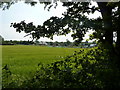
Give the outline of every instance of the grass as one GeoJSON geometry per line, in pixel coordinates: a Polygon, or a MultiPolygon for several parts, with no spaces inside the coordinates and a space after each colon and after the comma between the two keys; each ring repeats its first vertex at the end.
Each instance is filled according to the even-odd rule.
{"type": "Polygon", "coordinates": [[[43,62],[41,63],[48,64],[58,60],[62,60],[64,56],[70,55],[75,51],[81,50],[78,48],[65,48],[55,47],[39,46],[33,46],[27,45],[29,46],[21,45],[12,45],[10,46],[2,46],[2,64],[3,66],[7,64],[12,72],[13,74],[17,74],[25,76],[32,75],[35,71],[37,67],[38,63],[43,62]]]}

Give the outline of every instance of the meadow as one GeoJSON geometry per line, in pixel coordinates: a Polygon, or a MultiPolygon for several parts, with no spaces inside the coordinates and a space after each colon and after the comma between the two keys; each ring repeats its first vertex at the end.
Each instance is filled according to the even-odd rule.
{"type": "Polygon", "coordinates": [[[108,53],[107,49],[102,48],[98,47],[82,49],[80,48],[69,48],[57,47],[37,46],[30,46],[16,45],[13,45],[9,46],[2,46],[2,66],[3,64],[4,69],[2,71],[2,88],[56,88],[54,87],[61,88],[71,88],[69,87],[76,88],[107,88],[120,87],[120,81],[119,76],[120,78],[120,73],[116,66],[111,62],[110,63],[111,58],[109,57],[107,53],[108,53]],[[8,67],[9,68],[4,67],[7,63],[8,67]],[[79,52],[74,52],[74,51],[78,51],[79,52]],[[40,62],[42,63],[44,64],[40,64],[40,62]]]}
{"type": "Polygon", "coordinates": [[[27,46],[23,45],[4,45],[6,46],[2,46],[2,66],[6,65],[7,64],[12,73],[17,75],[18,74],[24,76],[26,76],[34,74],[34,72],[35,72],[38,65],[38,63],[48,64],[59,60],[64,60],[64,56],[65,57],[68,55],[70,55],[74,53],[74,51],[78,51],[81,49],[79,48],[71,48],[55,47],[39,46],[25,45],[27,46]]]}

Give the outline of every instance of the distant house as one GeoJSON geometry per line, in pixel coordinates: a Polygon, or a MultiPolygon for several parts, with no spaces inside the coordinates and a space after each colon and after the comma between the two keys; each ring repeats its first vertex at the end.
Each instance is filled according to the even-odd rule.
{"type": "Polygon", "coordinates": [[[89,48],[90,47],[94,47],[98,45],[96,44],[90,44],[89,48]]]}
{"type": "Polygon", "coordinates": [[[93,42],[81,42],[80,45],[80,47],[85,48],[89,48],[97,46],[97,44],[93,42]]]}
{"type": "Polygon", "coordinates": [[[42,41],[38,43],[40,44],[38,45],[42,45],[46,46],[47,44],[47,43],[42,41]]]}

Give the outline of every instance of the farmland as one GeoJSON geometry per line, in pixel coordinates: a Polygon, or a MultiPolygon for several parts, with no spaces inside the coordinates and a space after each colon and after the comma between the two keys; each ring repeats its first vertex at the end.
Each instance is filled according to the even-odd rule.
{"type": "Polygon", "coordinates": [[[10,45],[8,46],[3,46],[2,57],[3,58],[2,63],[4,67],[3,69],[2,76],[2,87],[5,88],[56,88],[54,87],[61,88],[67,88],[71,87],[80,88],[93,87],[102,88],[108,86],[114,87],[115,86],[119,86],[120,77],[119,70],[115,67],[117,66],[112,66],[110,60],[107,55],[108,51],[99,47],[96,47],[88,49],[73,48],[53,47],[42,46],[18,45],[10,45]],[[68,57],[65,57],[69,55],[72,55],[68,57]],[[8,67],[5,67],[7,63],[8,67]],[[74,52],[74,51],[78,51],[79,52],[74,52]]]}
{"type": "Polygon", "coordinates": [[[39,46],[25,45],[27,46],[23,45],[5,45],[7,46],[2,46],[2,64],[3,66],[7,64],[8,65],[10,69],[13,74],[17,74],[25,76],[32,75],[35,71],[37,67],[38,63],[42,62],[44,64],[48,64],[58,60],[61,60],[68,55],[71,55],[74,51],[78,51],[81,49],[79,48],[71,48],[55,47],[39,46]]]}

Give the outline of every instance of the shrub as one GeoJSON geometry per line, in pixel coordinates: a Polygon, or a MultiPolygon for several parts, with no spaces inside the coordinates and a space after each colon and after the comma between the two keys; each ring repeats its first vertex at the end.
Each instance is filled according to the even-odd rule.
{"type": "Polygon", "coordinates": [[[73,55],[66,57],[64,61],[58,61],[51,64],[49,64],[45,66],[44,65],[40,63],[39,66],[38,70],[37,70],[35,75],[31,80],[31,84],[29,88],[35,88],[33,87],[44,88],[55,88],[53,87],[62,88],[99,88],[107,88],[120,87],[120,83],[118,79],[119,79],[119,73],[118,71],[110,61],[110,59],[108,55],[107,54],[108,51],[107,50],[102,48],[97,47],[87,50],[80,50],[79,52],[75,52],[73,55]]]}

